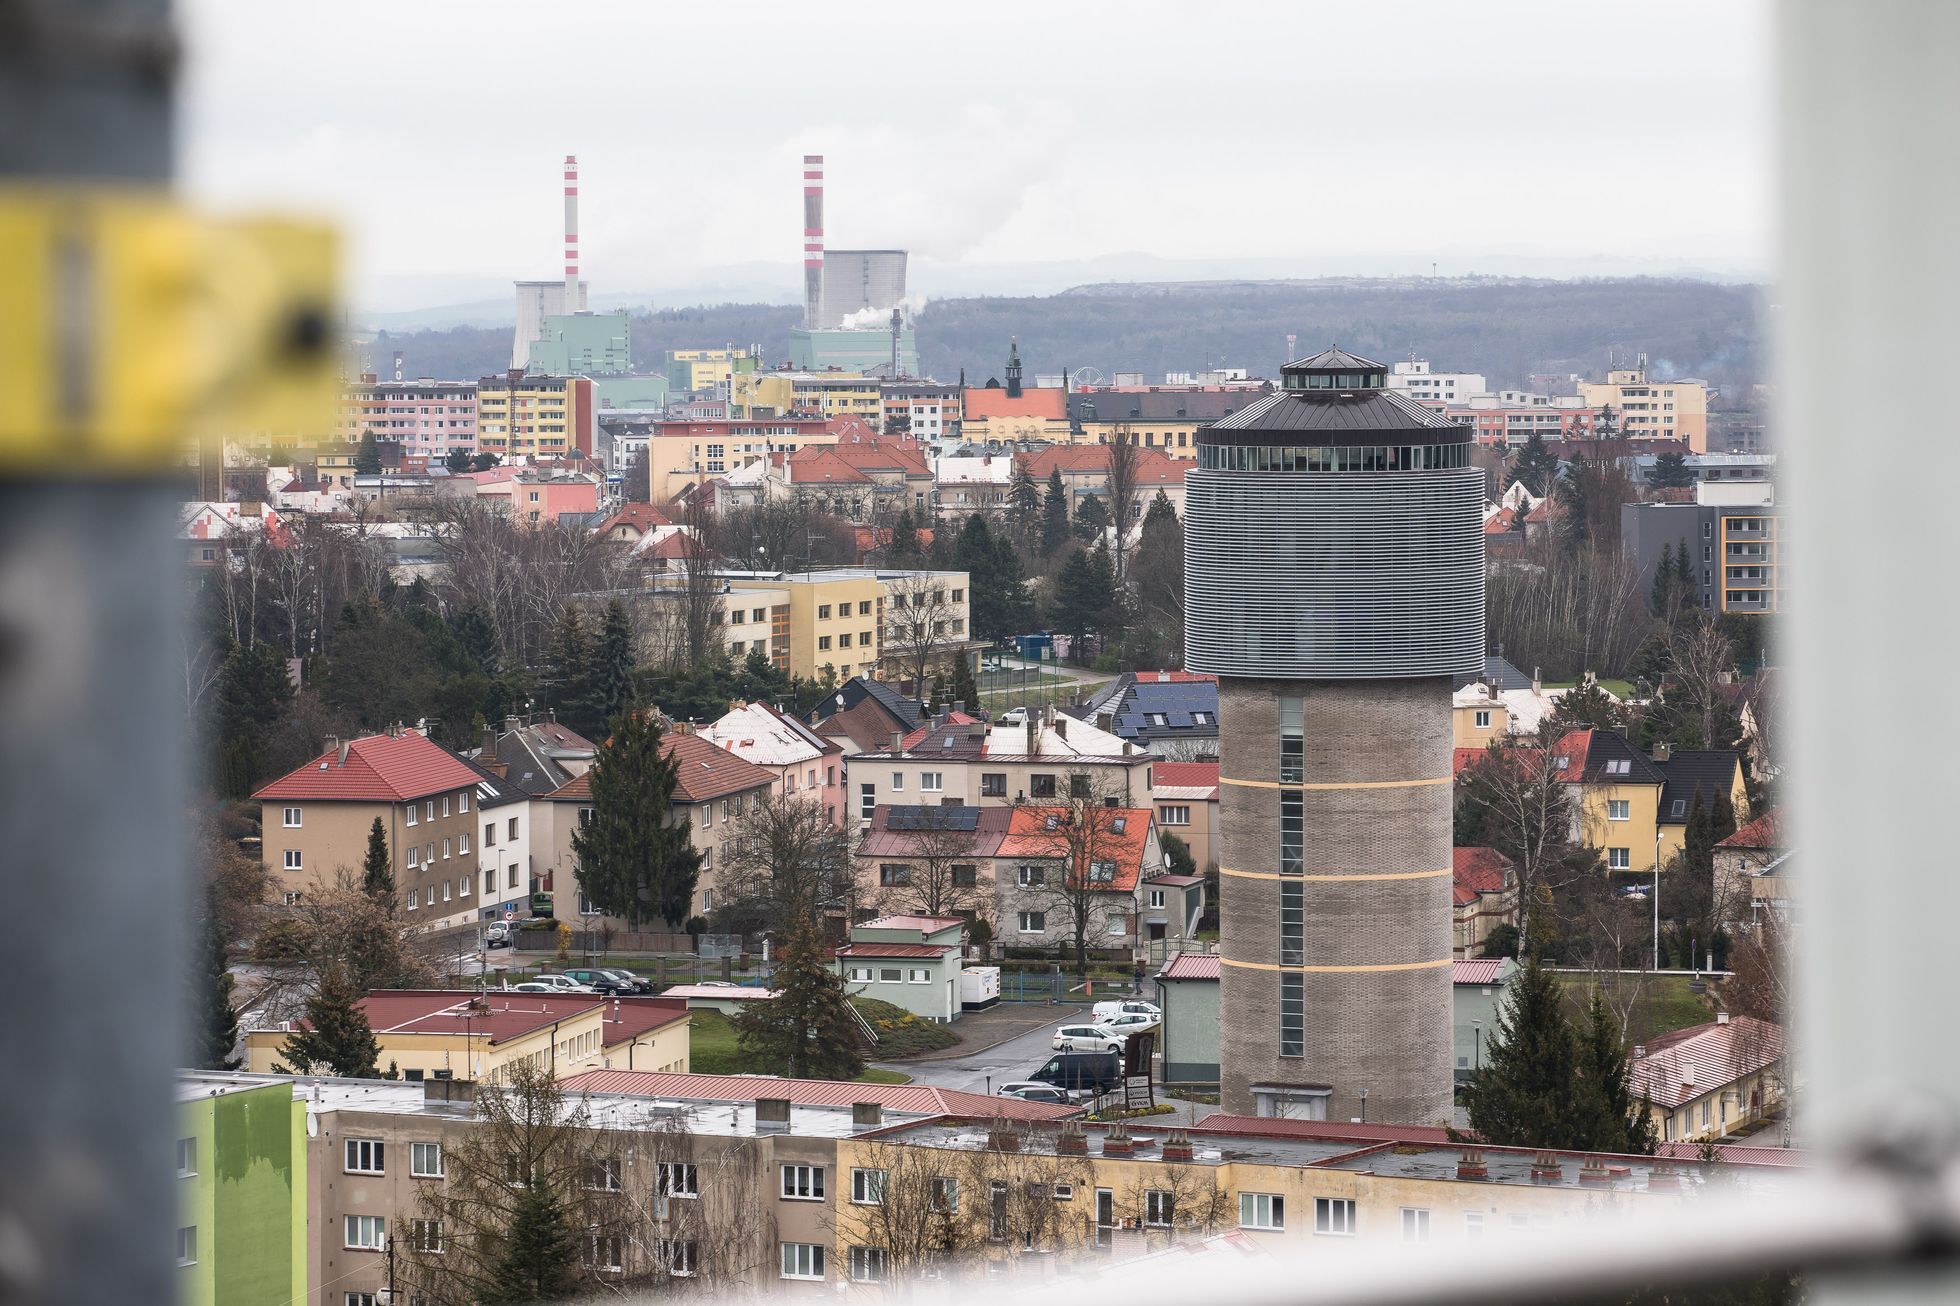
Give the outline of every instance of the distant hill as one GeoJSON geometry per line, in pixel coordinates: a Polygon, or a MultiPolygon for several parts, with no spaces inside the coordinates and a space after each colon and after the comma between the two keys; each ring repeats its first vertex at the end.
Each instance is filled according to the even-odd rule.
{"type": "MultiPolygon", "coordinates": [[[[1161,382],[1164,373],[1224,365],[1275,376],[1290,332],[1303,355],[1331,343],[1388,362],[1416,353],[1442,370],[1483,372],[1494,387],[1516,387],[1532,374],[1602,374],[1610,354],[1626,360],[1643,351],[1660,376],[1699,376],[1721,386],[1740,388],[1763,375],[1759,288],[1686,279],[1630,278],[1565,281],[1521,279],[1339,279],[1305,281],[1224,281],[1085,285],[1048,297],[944,298],[927,304],[916,320],[922,367],[930,374],[951,381],[964,369],[972,385],[1001,374],[1010,335],[1018,338],[1029,376],[1094,366],[1107,379],[1118,372],[1141,372],[1148,382],[1161,382]]],[[[727,304],[634,315],[632,332],[636,363],[651,370],[666,349],[760,343],[766,359],[783,360],[800,311],[785,305],[727,304]]],[[[460,327],[448,330],[379,335],[370,355],[383,372],[401,348],[407,374],[471,379],[506,367],[511,336],[508,328],[460,327]]]]}

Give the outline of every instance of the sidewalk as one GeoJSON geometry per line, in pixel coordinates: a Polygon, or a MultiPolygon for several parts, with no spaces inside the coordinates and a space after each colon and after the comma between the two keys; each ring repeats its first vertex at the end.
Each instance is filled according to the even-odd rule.
{"type": "Polygon", "coordinates": [[[952,1025],[960,1040],[951,1046],[915,1056],[892,1060],[891,1065],[902,1065],[951,1060],[980,1053],[1042,1027],[1067,1022],[1089,1009],[1081,1004],[1001,1003],[983,1011],[965,1013],[952,1025]]]}

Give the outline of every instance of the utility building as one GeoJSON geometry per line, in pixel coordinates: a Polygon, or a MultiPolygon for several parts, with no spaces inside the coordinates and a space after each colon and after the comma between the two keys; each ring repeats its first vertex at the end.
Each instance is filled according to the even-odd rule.
{"type": "Polygon", "coordinates": [[[1486,655],[1482,471],[1470,464],[1470,432],[1387,387],[1385,366],[1333,349],[1284,367],[1282,390],[1198,431],[1197,464],[1186,476],[1187,668],[1219,676],[1221,1085],[1226,1112],[1426,1125],[1449,1122],[1451,1107],[1452,676],[1480,673],[1486,655]]]}

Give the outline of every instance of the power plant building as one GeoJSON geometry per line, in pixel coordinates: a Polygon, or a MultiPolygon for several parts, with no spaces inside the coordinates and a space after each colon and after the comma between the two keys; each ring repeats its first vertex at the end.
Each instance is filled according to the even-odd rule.
{"type": "Polygon", "coordinates": [[[1219,676],[1221,1052],[1222,1109],[1231,1113],[1418,1124],[1449,1123],[1452,1106],[1452,676],[1480,672],[1485,656],[1484,476],[1470,461],[1471,433],[1387,387],[1385,366],[1333,349],[1285,366],[1280,391],[1198,430],[1196,465],[1186,475],[1187,668],[1219,676]]]}
{"type": "Polygon", "coordinates": [[[821,306],[816,328],[883,330],[892,309],[899,306],[906,297],[907,252],[900,250],[826,250],[823,255],[821,306]]]}

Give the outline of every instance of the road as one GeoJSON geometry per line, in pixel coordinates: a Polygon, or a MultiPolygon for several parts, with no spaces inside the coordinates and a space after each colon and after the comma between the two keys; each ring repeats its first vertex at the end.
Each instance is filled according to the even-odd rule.
{"type": "Polygon", "coordinates": [[[1054,1019],[990,1049],[941,1060],[892,1063],[882,1067],[910,1075],[914,1082],[985,1094],[1004,1082],[1023,1079],[1042,1066],[1051,1055],[1055,1026],[1085,1018],[1089,1009],[1085,1004],[1049,1007],[1054,1019]]]}

